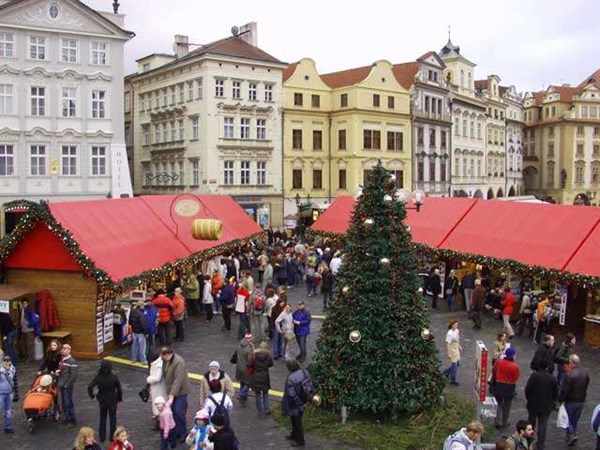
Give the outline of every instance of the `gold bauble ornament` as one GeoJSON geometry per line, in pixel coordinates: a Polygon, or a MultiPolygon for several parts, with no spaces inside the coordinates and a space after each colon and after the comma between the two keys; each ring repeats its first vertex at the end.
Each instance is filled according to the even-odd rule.
{"type": "Polygon", "coordinates": [[[380,264],[384,265],[385,266],[389,265],[390,264],[390,260],[389,259],[384,257],[380,259],[380,264]]]}
{"type": "Polygon", "coordinates": [[[342,293],[344,294],[348,294],[350,291],[350,287],[348,286],[344,286],[342,289],[342,293]]]}
{"type": "Polygon", "coordinates": [[[312,399],[312,403],[317,406],[320,406],[322,403],[322,399],[320,395],[319,394],[315,394],[312,399]]]}
{"type": "Polygon", "coordinates": [[[368,219],[365,219],[363,223],[368,226],[372,226],[374,224],[374,220],[370,218],[366,218],[368,219]]]}
{"type": "Polygon", "coordinates": [[[385,195],[383,199],[386,203],[390,203],[393,202],[393,198],[392,196],[388,194],[389,195],[385,195]]]}
{"type": "Polygon", "coordinates": [[[421,332],[421,338],[424,340],[428,340],[431,334],[429,330],[425,328],[421,332]]]}
{"type": "Polygon", "coordinates": [[[421,287],[420,286],[417,290],[418,293],[422,294],[423,292],[423,288],[421,287]]]}

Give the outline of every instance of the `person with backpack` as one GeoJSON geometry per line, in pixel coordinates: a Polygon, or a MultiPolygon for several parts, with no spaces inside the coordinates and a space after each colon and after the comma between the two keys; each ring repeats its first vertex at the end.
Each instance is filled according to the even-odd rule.
{"type": "Polygon", "coordinates": [[[447,437],[444,443],[443,450],[474,450],[476,447],[476,443],[480,440],[484,430],[483,426],[480,422],[474,421],[447,437]]]}
{"type": "Polygon", "coordinates": [[[290,418],[292,429],[291,434],[285,437],[292,441],[291,446],[295,447],[300,446],[305,446],[305,441],[303,423],[303,414],[305,405],[311,401],[314,395],[314,389],[308,372],[300,367],[299,362],[295,360],[289,360],[285,362],[289,373],[286,379],[285,384],[284,393],[281,405],[283,415],[290,418]]]}
{"type": "Polygon", "coordinates": [[[266,303],[266,298],[261,288],[261,283],[256,281],[254,290],[248,303],[248,314],[250,322],[250,329],[252,334],[255,338],[256,342],[261,342],[264,336],[265,330],[267,327],[266,318],[264,315],[266,303]]]}
{"type": "Polygon", "coordinates": [[[533,442],[533,438],[535,433],[534,429],[532,425],[529,421],[525,420],[519,420],[516,425],[516,432],[509,436],[505,437],[506,440],[510,449],[511,450],[532,450],[535,448],[533,442]]]}
{"type": "Polygon", "coordinates": [[[218,380],[214,379],[209,382],[210,393],[204,402],[203,409],[207,411],[210,422],[212,423],[215,418],[221,417],[226,425],[230,423],[230,413],[233,409],[233,403],[231,397],[222,390],[222,383],[218,380]]]}
{"type": "Polygon", "coordinates": [[[211,393],[210,386],[210,382],[214,380],[220,382],[221,392],[226,394],[232,399],[235,392],[232,380],[226,372],[220,368],[220,365],[218,361],[210,361],[209,368],[204,374],[200,384],[200,389],[199,402],[200,406],[204,405],[207,398],[211,393]]]}

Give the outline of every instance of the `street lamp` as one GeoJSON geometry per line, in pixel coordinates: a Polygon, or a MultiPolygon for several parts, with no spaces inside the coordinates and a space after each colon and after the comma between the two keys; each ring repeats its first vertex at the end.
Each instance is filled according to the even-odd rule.
{"type": "Polygon", "coordinates": [[[406,205],[410,199],[414,205],[414,207],[405,206],[406,209],[415,209],[418,213],[422,205],[423,205],[426,195],[424,191],[418,189],[412,192],[406,189],[400,189],[395,192],[395,200],[401,202],[406,205]]]}

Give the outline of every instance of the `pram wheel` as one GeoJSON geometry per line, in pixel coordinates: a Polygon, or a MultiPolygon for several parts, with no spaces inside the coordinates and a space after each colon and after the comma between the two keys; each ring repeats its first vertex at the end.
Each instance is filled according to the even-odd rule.
{"type": "Polygon", "coordinates": [[[27,421],[27,424],[29,432],[32,433],[34,432],[33,419],[29,418],[27,421]]]}

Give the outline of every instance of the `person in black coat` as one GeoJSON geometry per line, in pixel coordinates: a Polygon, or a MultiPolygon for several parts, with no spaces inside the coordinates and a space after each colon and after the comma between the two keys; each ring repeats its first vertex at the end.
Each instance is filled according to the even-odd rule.
{"type": "Polygon", "coordinates": [[[219,416],[213,416],[212,424],[216,431],[216,432],[209,436],[208,440],[214,444],[214,450],[233,450],[239,447],[237,444],[237,439],[234,432],[230,425],[224,423],[223,417],[219,416]]]}
{"type": "Polygon", "coordinates": [[[553,373],[554,367],[554,355],[555,351],[554,346],[555,339],[554,336],[548,334],[545,335],[543,344],[537,349],[532,360],[530,364],[530,368],[535,371],[541,370],[543,360],[548,364],[543,364],[543,366],[549,373],[553,373]]]}
{"type": "Polygon", "coordinates": [[[117,415],[117,404],[122,401],[122,391],[120,382],[118,376],[112,372],[112,366],[111,362],[103,360],[100,368],[97,374],[88,386],[88,394],[91,399],[97,398],[100,410],[99,427],[99,438],[101,442],[105,442],[106,438],[106,416],[109,415],[110,425],[110,432],[109,436],[113,436],[116,429],[117,415]],[[97,393],[94,395],[94,387],[98,388],[97,393]]]}
{"type": "Polygon", "coordinates": [[[539,369],[530,375],[525,388],[525,394],[527,402],[528,418],[536,431],[537,435],[536,446],[536,450],[544,450],[547,426],[550,415],[554,408],[555,403],[558,399],[558,384],[556,379],[549,370],[550,362],[546,359],[540,359],[538,365],[539,369]]]}

